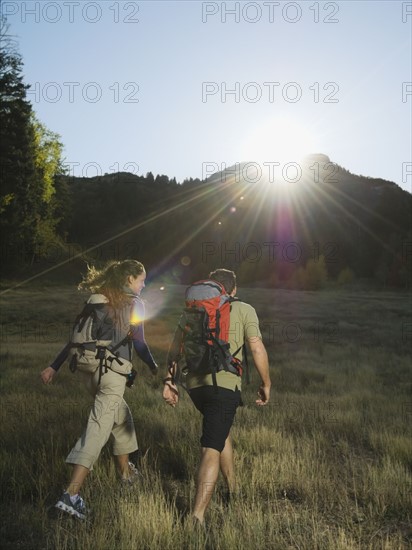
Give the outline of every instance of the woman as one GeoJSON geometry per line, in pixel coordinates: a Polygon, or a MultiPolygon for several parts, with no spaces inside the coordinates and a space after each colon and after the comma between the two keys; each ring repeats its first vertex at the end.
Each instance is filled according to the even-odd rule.
{"type": "MultiPolygon", "coordinates": [[[[109,436],[113,435],[113,453],[117,459],[119,474],[123,481],[130,482],[137,471],[129,460],[129,454],[137,450],[138,446],[131,412],[123,397],[128,377],[106,363],[104,369],[98,368],[93,372],[86,372],[78,370],[76,374],[81,378],[87,389],[95,398],[84,433],[68,455],[66,462],[74,465],[71,480],[65,492],[56,504],[56,507],[81,519],[85,518],[86,508],[83,500],[79,494],[80,488],[92,468],[109,436]]],[[[157,373],[158,368],[145,341],[143,324],[144,314],[144,305],[140,297],[146,276],[144,266],[136,260],[125,260],[120,262],[112,262],[105,268],[99,271],[93,267],[89,268],[87,276],[78,288],[93,292],[87,304],[99,303],[107,333],[107,326],[111,327],[112,346],[117,342],[116,361],[121,364],[131,358],[131,342],[138,355],[150,368],[153,374],[157,373]],[[127,337],[130,333],[129,343],[127,337]]],[[[73,345],[70,341],[58,355],[51,365],[42,371],[41,378],[45,384],[51,383],[56,373],[71,352],[73,345]]],[[[101,337],[97,333],[96,340],[101,337]]]]}

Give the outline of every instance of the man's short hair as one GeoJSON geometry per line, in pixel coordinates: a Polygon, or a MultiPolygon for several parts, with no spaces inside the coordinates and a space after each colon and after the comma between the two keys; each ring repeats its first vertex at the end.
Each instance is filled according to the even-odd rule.
{"type": "Polygon", "coordinates": [[[210,278],[222,284],[229,295],[232,292],[236,286],[236,274],[232,271],[224,268],[220,268],[216,270],[209,273],[209,278],[210,278]]]}

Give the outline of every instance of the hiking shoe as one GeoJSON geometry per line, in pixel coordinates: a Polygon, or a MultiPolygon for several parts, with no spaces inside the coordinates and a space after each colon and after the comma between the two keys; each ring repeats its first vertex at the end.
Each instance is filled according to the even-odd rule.
{"type": "Polygon", "coordinates": [[[69,493],[65,492],[56,504],[55,507],[67,513],[80,519],[85,519],[86,515],[86,509],[85,504],[82,498],[78,495],[75,503],[72,502],[69,493]]]}
{"type": "Polygon", "coordinates": [[[121,481],[122,485],[132,485],[143,477],[141,473],[132,462],[128,463],[129,470],[129,474],[127,478],[121,478],[121,481]]]}

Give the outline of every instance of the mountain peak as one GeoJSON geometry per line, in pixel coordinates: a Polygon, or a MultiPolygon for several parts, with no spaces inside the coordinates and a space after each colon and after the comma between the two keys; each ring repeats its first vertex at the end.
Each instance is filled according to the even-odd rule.
{"type": "Polygon", "coordinates": [[[325,164],[331,162],[329,156],[325,154],[321,153],[313,153],[311,154],[305,155],[302,160],[305,162],[310,163],[317,162],[325,164]]]}

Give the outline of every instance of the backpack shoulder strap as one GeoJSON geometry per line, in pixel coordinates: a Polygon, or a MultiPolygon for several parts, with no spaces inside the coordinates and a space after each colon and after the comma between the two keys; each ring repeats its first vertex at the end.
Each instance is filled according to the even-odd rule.
{"type": "Polygon", "coordinates": [[[92,293],[87,301],[88,304],[102,304],[109,303],[109,302],[108,298],[104,295],[102,294],[94,293],[93,295],[92,293]]]}
{"type": "MultiPolygon", "coordinates": [[[[247,347],[246,342],[244,342],[242,346],[241,346],[236,350],[232,356],[236,357],[238,353],[242,350],[242,362],[244,363],[245,369],[245,374],[246,384],[250,384],[250,370],[248,358],[247,347]]],[[[237,297],[231,297],[230,295],[229,300],[230,305],[231,303],[236,302],[240,303],[242,301],[237,297]]],[[[232,309],[232,305],[230,306],[232,309]]]]}

